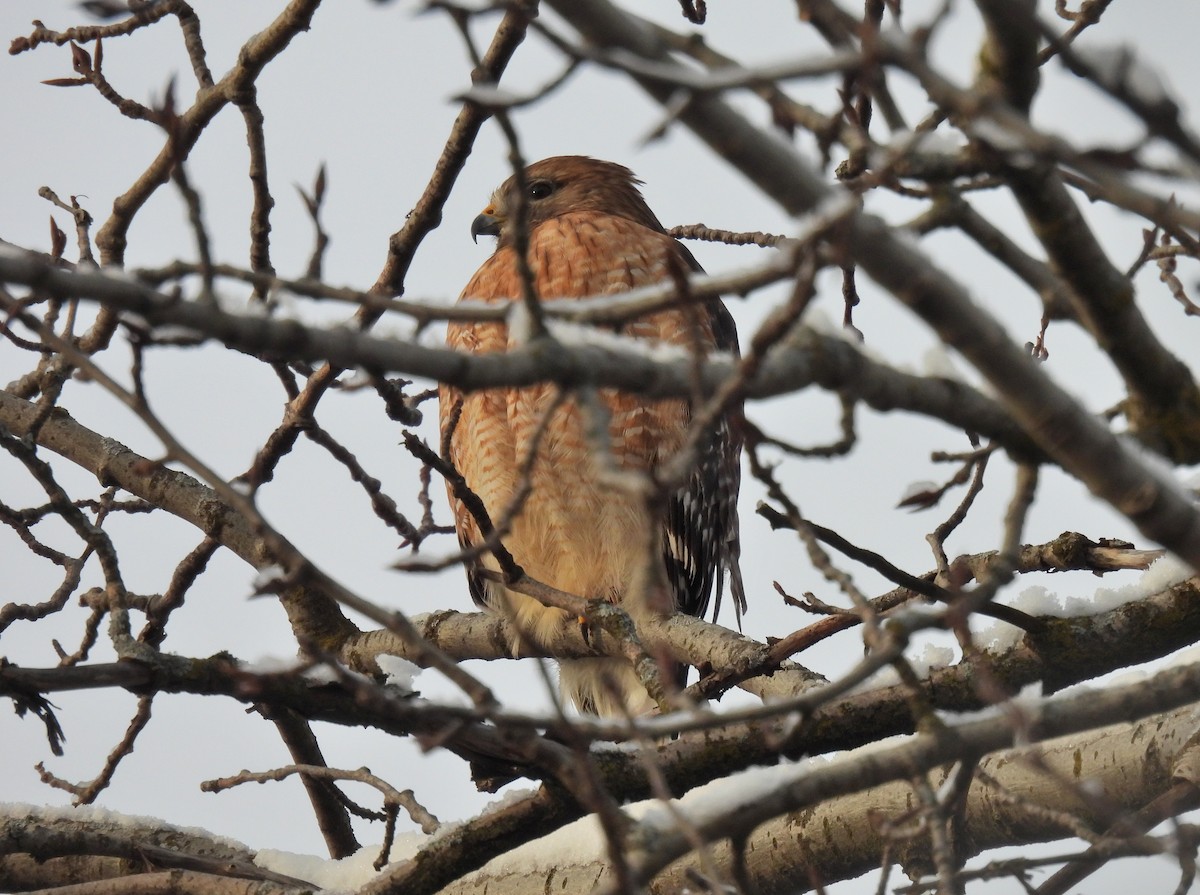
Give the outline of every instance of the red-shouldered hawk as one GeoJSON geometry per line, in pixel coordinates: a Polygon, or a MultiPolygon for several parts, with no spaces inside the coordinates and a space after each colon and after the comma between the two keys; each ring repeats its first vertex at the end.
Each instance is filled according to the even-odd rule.
{"type": "MultiPolygon", "coordinates": [[[[666,587],[677,610],[702,617],[715,590],[718,602],[727,570],[738,606],[744,603],[738,560],[737,496],[740,479],[740,439],[726,417],[703,436],[697,462],[686,483],[652,511],[639,496],[605,479],[605,468],[645,472],[673,456],[683,443],[692,417],[689,400],[647,400],[637,395],[601,389],[599,396],[609,412],[609,458],[597,458],[594,436],[589,444],[586,411],[569,395],[542,426],[544,414],[555,404],[558,386],[547,383],[527,388],[497,388],[468,393],[442,385],[439,397],[443,438],[450,431],[450,459],[498,524],[513,501],[531,445],[535,447],[529,493],[503,542],[518,563],[535,579],[586,598],[623,602],[634,614],[655,603],[646,595],[666,587]],[[649,557],[662,557],[660,567],[649,568],[649,557]]],[[[701,270],[687,249],[667,234],[638,191],[639,181],[624,166],[580,156],[547,158],[525,169],[529,264],[537,297],[545,303],[620,292],[668,279],[674,271],[701,270]]],[[[606,715],[647,712],[654,704],[628,663],[619,659],[586,659],[560,662],[560,687],[580,710],[606,715]]],[[[523,295],[513,245],[516,178],[507,179],[472,225],[472,235],[497,235],[497,248],[464,289],[459,300],[508,301],[523,295]]],[[[734,321],[718,298],[699,305],[654,312],[622,326],[618,332],[638,339],[705,351],[737,352],[734,321]]],[[[523,635],[540,644],[549,642],[568,615],[483,578],[468,568],[471,594],[479,605],[508,612],[523,635]]],[[[505,323],[451,323],[446,343],[456,350],[471,353],[504,352],[515,344],[505,323]]],[[[459,540],[466,547],[482,540],[471,513],[450,493],[459,540]]],[[[477,561],[495,569],[494,559],[487,553],[477,561]]]]}

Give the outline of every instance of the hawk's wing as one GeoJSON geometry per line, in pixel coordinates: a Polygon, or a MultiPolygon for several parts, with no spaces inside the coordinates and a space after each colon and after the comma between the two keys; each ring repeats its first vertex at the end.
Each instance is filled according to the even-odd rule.
{"type": "MultiPolygon", "coordinates": [[[[471,489],[479,493],[479,483],[484,482],[500,493],[511,492],[515,478],[516,463],[513,436],[507,421],[509,389],[487,389],[465,394],[458,388],[443,384],[439,388],[439,413],[443,452],[471,489]]],[[[507,327],[500,322],[452,323],[448,326],[447,345],[454,350],[475,354],[502,352],[508,347],[507,327]]],[[[460,546],[466,549],[481,543],[483,537],[475,518],[447,482],[450,503],[460,546]]],[[[463,293],[482,300],[502,300],[507,287],[501,270],[493,270],[486,263],[477,273],[463,293]]],[[[467,564],[468,584],[473,601],[482,608],[489,605],[487,584],[478,573],[479,563],[475,561],[467,564]]],[[[504,506],[488,505],[489,516],[502,511],[504,506]]]]}
{"type": "MultiPolygon", "coordinates": [[[[670,496],[664,519],[663,550],[667,573],[677,610],[696,617],[704,617],[710,602],[714,602],[713,618],[719,611],[726,570],[729,574],[735,613],[739,621],[746,604],[739,562],[739,525],[737,507],[741,473],[740,466],[741,436],[738,422],[741,412],[741,403],[722,416],[701,442],[698,459],[685,486],[670,496]]],[[[737,331],[732,316],[719,298],[702,305],[714,350],[738,355],[737,331]]],[[[690,270],[704,272],[687,248],[677,243],[682,257],[690,270]]]]}

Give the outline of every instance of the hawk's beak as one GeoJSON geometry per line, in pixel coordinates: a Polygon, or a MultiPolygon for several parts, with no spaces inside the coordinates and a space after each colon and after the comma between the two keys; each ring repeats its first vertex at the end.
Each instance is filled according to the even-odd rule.
{"type": "Polygon", "coordinates": [[[470,230],[473,239],[476,243],[479,235],[486,235],[499,237],[504,220],[503,216],[496,214],[493,206],[489,206],[473,220],[470,230]]]}

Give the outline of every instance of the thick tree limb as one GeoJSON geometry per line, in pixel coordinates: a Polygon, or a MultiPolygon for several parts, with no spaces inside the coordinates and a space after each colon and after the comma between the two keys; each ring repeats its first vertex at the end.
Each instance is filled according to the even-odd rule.
{"type": "MultiPolygon", "coordinates": [[[[1188,740],[1198,734],[1194,707],[1184,707],[1140,721],[1067,736],[1032,747],[995,752],[982,760],[979,768],[1004,788],[1004,792],[975,780],[967,795],[964,858],[1001,845],[1055,840],[1072,834],[1056,822],[1066,810],[1095,831],[1108,827],[1108,814],[1097,799],[1084,800],[1070,783],[1085,778],[1105,795],[1105,807],[1134,812],[1173,786],[1179,760],[1193,749],[1188,740]],[[1035,754],[1044,771],[1021,760],[1035,754]],[[1139,775],[1127,774],[1129,766],[1139,767],[1139,775]]],[[[913,806],[912,787],[906,782],[888,783],[852,792],[862,784],[847,764],[874,778],[890,773],[903,778],[914,771],[907,758],[928,753],[939,737],[928,735],[874,757],[849,752],[829,764],[809,766],[823,780],[792,784],[799,790],[823,788],[824,780],[839,780],[848,794],[806,802],[807,807],[790,810],[755,827],[740,847],[753,858],[745,863],[755,892],[765,895],[808,891],[816,878],[825,884],[857,876],[877,867],[886,844],[880,822],[904,816],[913,806]]],[[[483,886],[499,895],[529,891],[531,864],[537,864],[536,879],[567,895],[594,891],[597,880],[612,885],[612,874],[599,848],[593,853],[578,848],[587,819],[556,836],[506,855],[444,890],[449,895],[468,895],[483,886]],[[530,851],[542,856],[536,863],[529,860],[530,851]]],[[[695,853],[670,865],[654,880],[655,891],[681,891],[701,868],[695,853]]],[[[710,859],[727,878],[732,876],[735,852],[722,828],[710,847],[710,859]]],[[[1003,717],[988,721],[1000,743],[1012,735],[1003,717]]],[[[922,844],[914,842],[905,862],[919,863],[922,844]]],[[[944,766],[933,771],[933,784],[943,783],[951,770],[944,766]]],[[[731,782],[728,801],[736,802],[737,782],[731,782]]],[[[653,838],[679,835],[658,827],[653,838]]],[[[686,798],[679,807],[690,816],[686,798]]],[[[759,791],[752,777],[746,787],[759,791]]]]}
{"type": "MultiPolygon", "coordinates": [[[[26,284],[58,297],[79,297],[137,315],[153,325],[180,326],[217,339],[229,347],[273,357],[329,362],[344,368],[358,367],[424,377],[468,390],[506,385],[523,386],[551,380],[566,385],[583,382],[658,397],[692,396],[698,367],[693,358],[682,354],[677,360],[660,360],[647,354],[635,341],[608,336],[567,345],[559,341],[537,342],[502,355],[462,355],[446,349],[376,337],[346,328],[322,329],[295,322],[226,312],[213,305],[176,300],[122,277],[95,271],[63,271],[36,253],[0,250],[0,280],[26,284]]],[[[999,442],[1016,455],[1037,459],[1045,456],[1034,440],[1024,433],[996,402],[964,383],[944,378],[915,376],[870,359],[848,341],[801,327],[768,354],[758,372],[747,380],[744,391],[748,398],[768,398],[816,385],[856,397],[881,412],[900,409],[926,414],[999,442]]],[[[698,370],[705,390],[713,393],[733,372],[732,360],[715,357],[698,370]]],[[[710,286],[703,277],[696,282],[703,294],[710,286]]]]}
{"type": "MultiPolygon", "coordinates": [[[[13,868],[7,865],[7,859],[29,857],[39,863],[59,858],[118,858],[122,863],[109,866],[114,875],[136,875],[152,869],[188,870],[201,875],[273,882],[277,885],[269,891],[307,885],[304,881],[277,874],[255,865],[253,850],[234,847],[229,841],[165,827],[99,818],[84,809],[77,816],[68,809],[27,810],[23,805],[17,812],[0,812],[0,887],[8,889],[9,873],[20,872],[23,865],[19,860],[13,868]]],[[[92,879],[103,878],[104,870],[97,868],[92,879]]],[[[61,863],[49,871],[70,869],[61,863]]]]}

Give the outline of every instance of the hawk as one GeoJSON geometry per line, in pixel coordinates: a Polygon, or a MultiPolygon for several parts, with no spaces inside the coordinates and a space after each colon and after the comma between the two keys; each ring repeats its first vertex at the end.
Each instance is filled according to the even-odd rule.
{"type": "MultiPolygon", "coordinates": [[[[621,603],[633,614],[665,604],[664,591],[677,611],[703,617],[714,593],[718,606],[726,572],[739,609],[745,603],[738,563],[737,497],[740,479],[740,436],[728,415],[703,434],[689,479],[658,506],[649,508],[641,495],[614,483],[614,472],[648,473],[673,456],[685,442],[693,414],[690,400],[655,400],[607,389],[597,393],[608,414],[608,439],[589,431],[589,409],[552,382],[524,388],[496,388],[466,393],[443,384],[439,396],[442,437],[454,466],[500,526],[523,485],[522,469],[529,469],[528,493],[510,521],[504,544],[529,576],[572,594],[621,603]]],[[[642,197],[632,171],[620,165],[579,155],[540,160],[524,170],[529,263],[536,297],[546,304],[630,290],[701,269],[688,250],[667,234],[642,197]]],[[[495,302],[518,300],[524,291],[514,249],[517,178],[512,176],[497,189],[470,232],[498,237],[496,248],[464,288],[459,300],[495,302]]],[[[620,326],[618,333],[649,343],[666,343],[705,353],[738,351],[733,319],[719,299],[654,312],[620,326]]],[[[560,662],[561,691],[582,711],[606,715],[647,712],[655,705],[629,664],[621,659],[585,659],[560,662]]],[[[522,638],[539,645],[551,643],[569,615],[479,576],[479,565],[497,568],[491,554],[483,553],[467,568],[471,594],[480,606],[508,614],[518,632],[512,649],[517,653],[522,638]]],[[[465,353],[505,352],[523,336],[501,322],[450,323],[447,346],[465,353]]],[[[483,540],[475,519],[449,488],[459,542],[467,548],[483,540]]],[[[680,683],[687,668],[674,669],[680,683]]]]}

